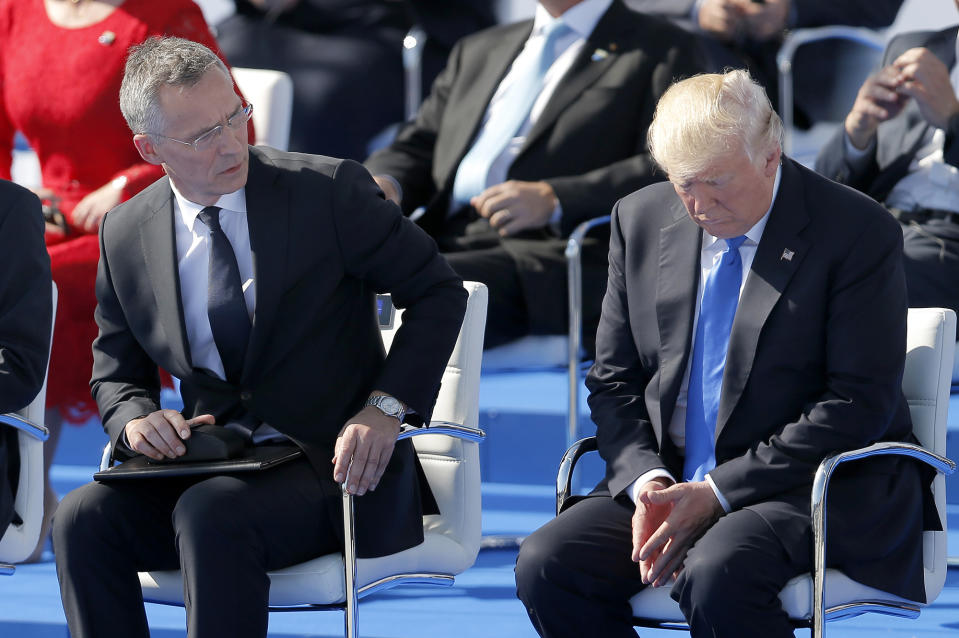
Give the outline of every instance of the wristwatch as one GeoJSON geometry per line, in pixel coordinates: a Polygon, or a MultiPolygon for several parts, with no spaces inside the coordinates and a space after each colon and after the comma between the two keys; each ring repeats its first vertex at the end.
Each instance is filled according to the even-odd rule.
{"type": "Polygon", "coordinates": [[[375,407],[386,415],[398,419],[401,423],[405,415],[406,411],[402,403],[397,399],[389,395],[371,395],[367,400],[365,405],[375,407]]]}

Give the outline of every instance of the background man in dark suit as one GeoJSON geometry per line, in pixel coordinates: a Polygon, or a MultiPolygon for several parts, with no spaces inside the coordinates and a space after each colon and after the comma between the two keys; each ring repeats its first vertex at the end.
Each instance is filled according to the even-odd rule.
{"type": "MultiPolygon", "coordinates": [[[[44,381],[49,351],[52,316],[50,263],[43,241],[44,226],[40,203],[36,196],[29,191],[8,181],[0,180],[0,253],[3,257],[3,266],[0,270],[0,413],[14,412],[27,406],[38,393],[44,381]]],[[[0,425],[0,538],[13,518],[13,489],[8,471],[15,463],[18,452],[16,431],[0,425]]]]}
{"type": "MultiPolygon", "coordinates": [[[[522,545],[516,568],[518,593],[542,636],[633,636],[628,599],[645,586],[665,586],[676,576],[672,591],[696,636],[793,636],[793,631],[776,595],[788,579],[811,568],[812,556],[809,497],[814,469],[827,454],[883,440],[911,438],[909,414],[900,390],[905,348],[906,309],[900,234],[894,221],[868,198],[828,181],[780,154],[781,123],[760,87],[742,70],[720,75],[703,75],[678,83],[661,99],[650,132],[650,150],[672,183],[653,185],[618,202],[613,212],[609,283],[597,340],[597,360],[587,379],[600,452],[607,464],[606,478],[589,495],[529,537],[522,545]],[[717,296],[719,272],[736,277],[725,299],[717,296]],[[731,304],[724,328],[715,313],[720,300],[731,304]]],[[[843,568],[851,578],[919,601],[924,599],[920,545],[924,508],[918,467],[888,459],[835,478],[835,511],[830,513],[830,562],[843,568]]]]}
{"type": "Polygon", "coordinates": [[[340,549],[338,482],[357,495],[358,552],[366,557],[392,553],[422,542],[422,513],[434,505],[410,445],[393,445],[406,411],[413,422],[427,421],[466,306],[461,282],[437,252],[434,243],[387,202],[363,168],[353,162],[248,148],[245,124],[251,113],[235,93],[221,62],[202,45],[172,38],[150,40],[131,52],[121,89],[121,106],[143,158],[163,166],[168,176],[109,214],[102,225],[92,388],[117,457],[144,454],[154,459],[183,455],[193,426],[202,423],[235,424],[252,431],[252,443],[278,439],[298,445],[306,457],[263,472],[190,480],[89,484],[66,496],[56,517],[54,534],[64,610],[73,636],[148,636],[137,570],[182,568],[189,635],[266,636],[269,582],[266,571],[340,549]],[[379,335],[374,293],[389,291],[406,314],[387,358],[379,335]],[[183,413],[159,409],[158,365],[182,380],[183,413]],[[229,251],[235,287],[214,280],[229,251]],[[241,311],[224,325],[219,321],[232,293],[241,311]]]}
{"type": "MultiPolygon", "coordinates": [[[[701,34],[710,67],[718,71],[728,68],[746,68],[763,84],[775,104],[778,99],[778,71],[776,57],[786,30],[834,25],[862,26],[875,29],[889,26],[895,19],[903,0],[764,0],[760,2],[753,0],[626,0],[627,5],[638,11],[667,17],[686,29],[701,34]]],[[[820,100],[823,80],[835,76],[833,61],[840,50],[851,45],[840,40],[828,40],[798,49],[793,62],[794,99],[798,124],[803,125],[823,109],[820,100]]]]}
{"type": "MultiPolygon", "coordinates": [[[[528,334],[558,334],[567,331],[566,278],[564,252],[568,235],[582,221],[606,213],[617,198],[661,178],[645,151],[646,133],[656,100],[673,79],[700,71],[698,51],[691,37],[667,23],[631,12],[618,0],[540,0],[534,20],[487,30],[460,40],[416,118],[389,147],[371,156],[365,163],[389,197],[400,203],[406,215],[423,205],[426,209],[419,222],[439,243],[454,269],[464,278],[486,282],[490,291],[486,346],[494,346],[528,334]],[[538,85],[526,92],[523,71],[533,62],[545,70],[538,85]],[[501,127],[510,129],[493,150],[484,145],[501,127]],[[514,127],[506,127],[506,120],[515,115],[514,127]]],[[[585,337],[591,347],[605,278],[606,237],[593,240],[584,254],[585,337]]]]}
{"type": "Polygon", "coordinates": [[[881,70],[866,80],[840,130],[820,152],[815,168],[827,177],[849,185],[875,198],[898,216],[904,235],[904,262],[910,307],[948,307],[959,311],[959,133],[959,101],[955,95],[959,84],[959,66],[956,62],[958,26],[938,32],[916,32],[899,35],[888,44],[881,70]]]}

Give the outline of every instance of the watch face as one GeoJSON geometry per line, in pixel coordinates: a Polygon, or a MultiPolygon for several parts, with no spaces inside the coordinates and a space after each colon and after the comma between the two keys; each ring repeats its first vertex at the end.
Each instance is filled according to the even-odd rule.
{"type": "Polygon", "coordinates": [[[394,416],[399,415],[402,410],[400,402],[395,398],[390,396],[379,397],[378,406],[384,413],[394,416]]]}

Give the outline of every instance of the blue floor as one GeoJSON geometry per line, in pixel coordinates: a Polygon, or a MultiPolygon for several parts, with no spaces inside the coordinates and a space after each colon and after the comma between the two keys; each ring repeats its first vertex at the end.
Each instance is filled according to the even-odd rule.
{"type": "MultiPolygon", "coordinates": [[[[490,538],[527,535],[552,517],[555,468],[565,446],[565,381],[561,375],[549,373],[484,375],[481,391],[481,425],[489,433],[481,454],[483,477],[483,533],[490,538]]],[[[536,637],[521,605],[514,597],[512,569],[517,552],[514,548],[482,550],[475,566],[458,577],[450,589],[408,587],[364,598],[360,608],[361,634],[365,637],[400,638],[536,637]]],[[[19,566],[14,577],[0,578],[0,638],[67,637],[52,558],[48,551],[45,563],[19,566]]],[[[915,621],[870,615],[828,625],[829,637],[875,636],[906,637],[959,636],[959,567],[950,570],[942,596],[915,621]]],[[[90,479],[105,438],[97,424],[66,430],[54,465],[54,485],[61,494],[90,479]]],[[[273,613],[270,620],[270,636],[342,636],[342,614],[338,612],[273,613]]],[[[185,637],[182,609],[147,605],[153,637],[185,637]]],[[[949,555],[959,557],[959,502],[948,505],[949,555]]],[[[949,456],[959,459],[959,394],[952,401],[949,456]]],[[[580,483],[589,485],[601,469],[593,462],[580,483]]],[[[645,637],[684,635],[676,632],[643,629],[640,634],[645,637]]],[[[950,480],[950,500],[959,498],[959,488],[950,480]]],[[[798,630],[796,636],[808,636],[808,630],[798,630]]],[[[591,434],[584,425],[581,435],[591,434]]]]}

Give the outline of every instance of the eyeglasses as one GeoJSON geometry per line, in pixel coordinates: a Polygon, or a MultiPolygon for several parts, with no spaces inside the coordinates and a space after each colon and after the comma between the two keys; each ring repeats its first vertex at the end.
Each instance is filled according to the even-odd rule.
{"type": "MultiPolygon", "coordinates": [[[[201,152],[210,149],[219,138],[224,128],[224,124],[219,124],[200,135],[191,142],[185,141],[155,133],[147,133],[149,134],[185,145],[190,147],[197,152],[201,152]]],[[[225,126],[232,131],[236,131],[244,128],[252,115],[253,107],[252,103],[250,103],[236,112],[226,120],[225,126]]]]}

